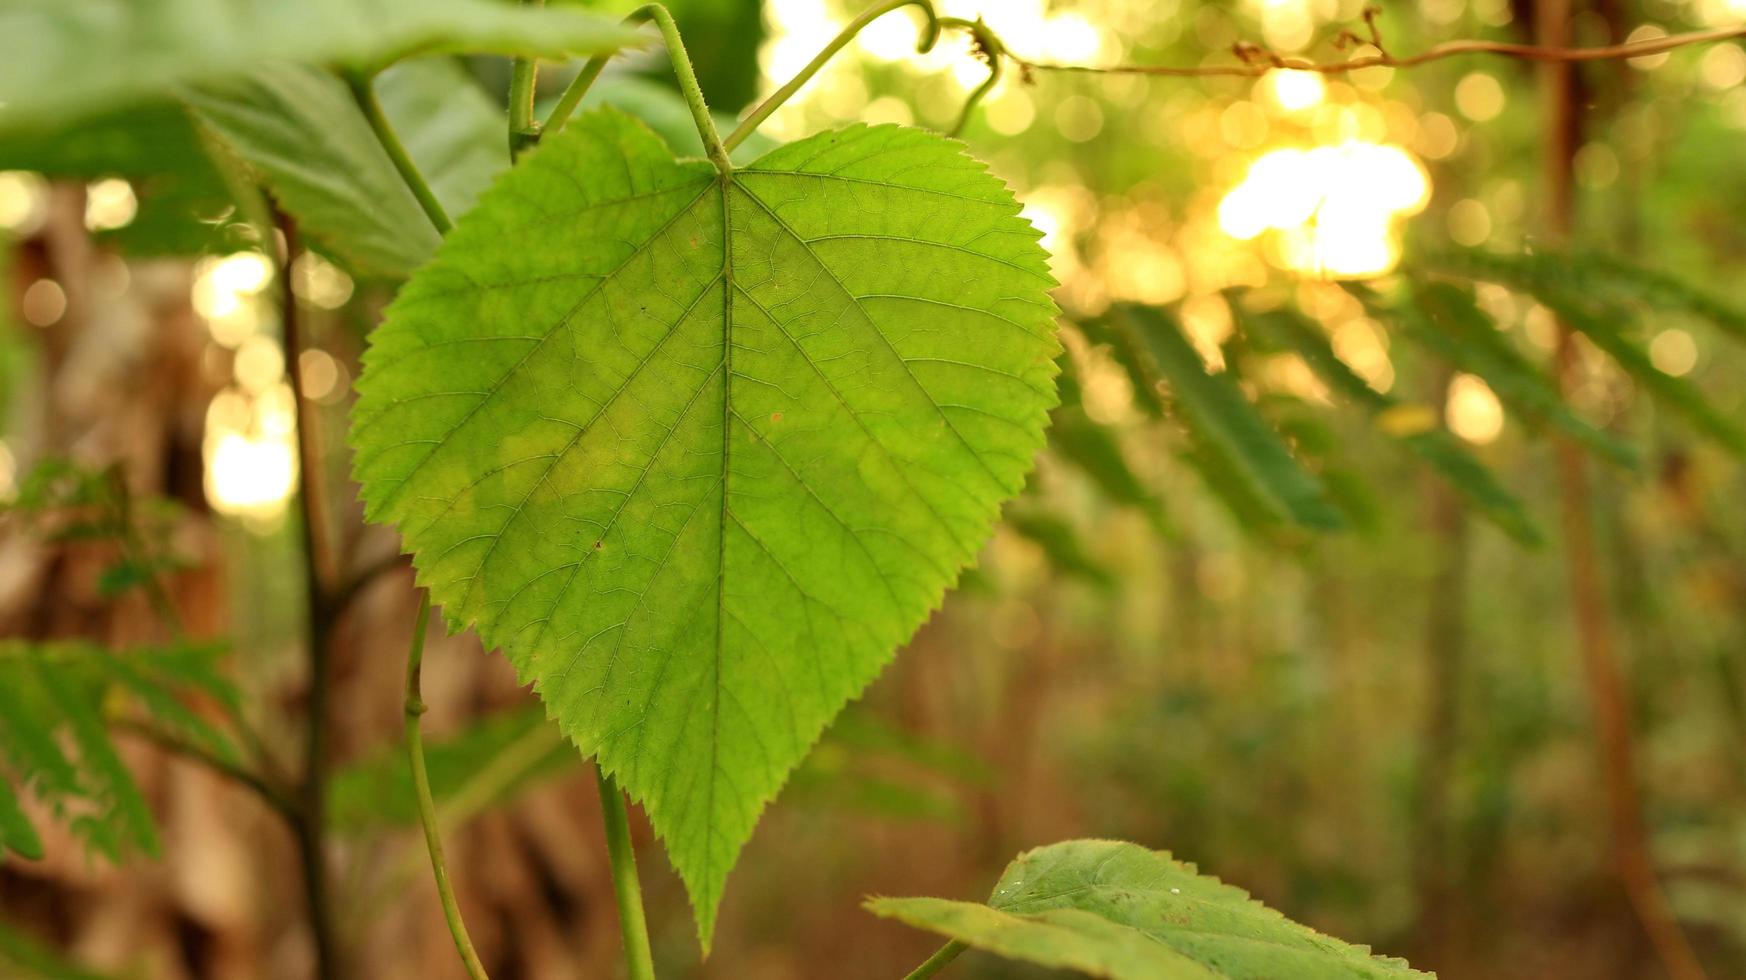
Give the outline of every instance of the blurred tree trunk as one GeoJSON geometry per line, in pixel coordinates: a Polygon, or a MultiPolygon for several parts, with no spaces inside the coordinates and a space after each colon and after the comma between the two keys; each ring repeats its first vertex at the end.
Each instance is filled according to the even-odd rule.
{"type": "MultiPolygon", "coordinates": [[[[1451,831],[1452,786],[1459,735],[1463,665],[1467,643],[1468,584],[1470,559],[1469,527],[1461,500],[1445,480],[1429,476],[1425,481],[1426,515],[1434,561],[1425,620],[1425,705],[1416,798],[1418,819],[1414,831],[1415,886],[1419,895],[1417,937],[1427,953],[1425,967],[1455,970],[1464,933],[1451,831]]],[[[1441,412],[1447,403],[1450,375],[1445,370],[1432,386],[1434,403],[1441,412]]]]}
{"type": "MultiPolygon", "coordinates": [[[[1614,626],[1601,573],[1592,511],[1594,504],[1584,451],[1570,439],[1560,438],[1556,449],[1563,546],[1576,638],[1591,702],[1616,874],[1667,975],[1677,980],[1698,980],[1706,975],[1671,909],[1657,879],[1636,769],[1629,703],[1613,640],[1614,626]]],[[[1553,242],[1567,247],[1575,230],[1574,162],[1583,129],[1576,71],[1570,63],[1544,63],[1540,67],[1545,105],[1547,230],[1553,242]]],[[[1545,47],[1568,47],[1573,14],[1570,0],[1539,0],[1535,8],[1536,40],[1545,47]]],[[[1568,324],[1561,324],[1556,359],[1557,375],[1568,400],[1578,386],[1583,368],[1578,340],[1568,324]]]]}

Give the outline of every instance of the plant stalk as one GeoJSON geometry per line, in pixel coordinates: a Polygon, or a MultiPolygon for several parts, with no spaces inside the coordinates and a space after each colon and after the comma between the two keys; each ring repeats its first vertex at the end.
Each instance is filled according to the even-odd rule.
{"type": "Polygon", "coordinates": [[[429,853],[434,878],[448,928],[471,980],[487,980],[487,975],[465,926],[448,872],[422,744],[421,719],[427,708],[421,697],[421,666],[430,612],[429,593],[423,591],[408,655],[404,712],[405,737],[419,815],[429,853]]]}
{"type": "Polygon", "coordinates": [[[277,257],[284,347],[293,395],[298,462],[302,571],[306,595],[309,683],[305,723],[303,765],[297,788],[297,819],[294,823],[310,923],[320,976],[329,979],[342,975],[331,900],[326,854],[326,767],[331,661],[330,633],[333,623],[322,568],[324,520],[319,495],[321,464],[314,412],[302,394],[299,356],[305,346],[297,302],[291,284],[291,261],[297,250],[297,231],[289,219],[281,216],[280,225],[285,237],[285,255],[277,257]]]}
{"type": "MultiPolygon", "coordinates": [[[[512,161],[538,142],[541,130],[533,118],[538,68],[536,59],[524,56],[515,58],[512,65],[512,75],[508,96],[509,148],[512,161]]],[[[542,6],[544,0],[522,0],[523,5],[542,6]]]]}
{"type": "Polygon", "coordinates": [[[728,149],[718,134],[688,54],[671,14],[662,3],[649,3],[633,12],[632,18],[652,20],[662,34],[676,79],[690,111],[708,157],[722,174],[729,174],[733,169],[727,154],[728,149]]]}
{"type": "Polygon", "coordinates": [[[654,980],[653,959],[636,867],[634,850],[629,834],[627,804],[616,780],[603,769],[597,768],[599,792],[616,902],[618,907],[624,956],[629,980],[654,980]]]}
{"type": "Polygon", "coordinates": [[[924,980],[935,975],[968,948],[964,943],[954,940],[948,942],[915,969],[905,976],[904,980],[924,980]]]}
{"type": "MultiPolygon", "coordinates": [[[[927,53],[937,41],[940,31],[940,22],[930,0],[883,0],[850,22],[804,67],[791,79],[756,106],[722,142],[726,150],[731,151],[752,135],[761,124],[809,81],[844,47],[874,20],[898,8],[913,5],[923,10],[925,21],[917,47],[918,53],[927,53]]],[[[992,78],[986,87],[992,87],[992,78]]]]}
{"type": "Polygon", "coordinates": [[[452,222],[443,206],[407,151],[386,115],[374,90],[372,78],[348,73],[346,80],[355,100],[391,161],[440,235],[446,235],[452,227],[452,222]]]}

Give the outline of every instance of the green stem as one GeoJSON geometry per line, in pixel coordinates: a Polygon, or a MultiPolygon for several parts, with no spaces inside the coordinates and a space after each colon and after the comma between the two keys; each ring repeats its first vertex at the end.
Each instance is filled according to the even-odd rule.
{"type": "Polygon", "coordinates": [[[589,59],[561,95],[544,124],[543,133],[555,134],[561,130],[606,66],[611,55],[597,55],[589,59]]]}
{"type": "Polygon", "coordinates": [[[789,81],[753,109],[724,141],[725,150],[731,151],[752,135],[761,124],[800,89],[867,25],[884,14],[904,6],[915,5],[923,11],[926,20],[917,47],[918,52],[924,53],[930,50],[938,38],[941,25],[930,0],[882,0],[849,23],[821,52],[789,81]]]}
{"type": "Polygon", "coordinates": [[[599,790],[615,895],[618,907],[628,980],[655,980],[651,948],[641,896],[633,849],[629,833],[626,801],[614,778],[601,769],[597,769],[599,790]]]}
{"type": "MultiPolygon", "coordinates": [[[[509,146],[512,161],[539,141],[540,131],[534,119],[534,103],[537,84],[537,60],[531,57],[518,57],[513,60],[511,82],[508,96],[509,146]]],[[[521,0],[524,5],[543,6],[543,0],[521,0]]]]}
{"type": "Polygon", "coordinates": [[[905,976],[904,980],[924,980],[935,975],[967,949],[967,945],[954,940],[947,943],[914,970],[905,976]]]}
{"type": "MultiPolygon", "coordinates": [[[[728,159],[727,150],[718,134],[681,37],[670,13],[662,3],[650,3],[636,9],[624,19],[625,24],[653,21],[662,35],[677,80],[709,158],[723,175],[732,172],[732,166],[728,159]]],[[[559,132],[604,68],[609,56],[602,55],[590,59],[567,88],[547,120],[546,129],[551,132],[559,132]]]]}
{"type": "Polygon", "coordinates": [[[405,148],[387,117],[375,93],[371,79],[360,75],[347,75],[347,81],[355,100],[391,161],[439,233],[445,236],[452,227],[452,222],[430,186],[405,148]]]}
{"type": "Polygon", "coordinates": [[[486,980],[487,975],[467,931],[449,878],[423,750],[420,721],[427,708],[421,697],[421,665],[430,612],[429,593],[423,592],[407,662],[405,702],[405,734],[419,816],[425,835],[435,881],[448,927],[460,956],[472,980],[486,980]]]}

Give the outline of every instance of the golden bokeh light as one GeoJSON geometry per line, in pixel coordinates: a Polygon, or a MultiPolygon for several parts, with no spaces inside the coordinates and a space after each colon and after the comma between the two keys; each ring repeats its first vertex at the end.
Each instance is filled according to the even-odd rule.
{"type": "Polygon", "coordinates": [[[260,330],[268,312],[266,299],[261,295],[270,282],[273,271],[271,262],[262,253],[247,251],[219,258],[205,259],[197,264],[190,298],[195,311],[206,319],[213,339],[226,347],[237,347],[260,330]]]}
{"type": "Polygon", "coordinates": [[[1495,441],[1501,433],[1505,419],[1503,408],[1493,391],[1482,379],[1470,374],[1460,374],[1453,378],[1449,387],[1445,412],[1448,426],[1459,437],[1476,445],[1484,445],[1495,441]]]}
{"type": "Polygon", "coordinates": [[[1454,95],[1457,109],[1465,117],[1475,122],[1487,122],[1499,116],[1505,107],[1507,99],[1501,83],[1492,75],[1482,71],[1475,71],[1465,75],[1455,86],[1454,95]]]}
{"type": "Polygon", "coordinates": [[[112,230],[124,227],[132,222],[137,212],[137,199],[130,182],[117,178],[107,178],[89,184],[87,188],[84,217],[85,228],[92,231],[112,230]]]}
{"type": "Polygon", "coordinates": [[[277,527],[297,483],[298,465],[294,434],[295,418],[290,387],[278,383],[253,396],[236,388],[220,392],[208,406],[203,444],[206,497],[216,512],[243,520],[244,525],[263,532],[277,527]]]}
{"type": "Polygon", "coordinates": [[[47,216],[47,182],[40,175],[25,171],[0,171],[0,230],[21,236],[35,232],[47,216]]]}
{"type": "Polygon", "coordinates": [[[1270,72],[1257,85],[1271,104],[1284,113],[1294,113],[1312,109],[1323,101],[1327,88],[1320,73],[1308,71],[1286,70],[1270,72]]]}
{"type": "Polygon", "coordinates": [[[1400,146],[1351,140],[1338,144],[1304,149],[1285,147],[1269,151],[1252,162],[1243,180],[1218,202],[1218,225],[1227,235],[1240,240],[1254,239],[1269,231],[1277,232],[1268,249],[1269,258],[1284,269],[1300,273],[1339,278],[1374,275],[1391,269],[1399,259],[1397,220],[1422,210],[1429,198],[1429,180],[1419,162],[1400,146]]]}
{"type": "Polygon", "coordinates": [[[1686,330],[1671,328],[1662,331],[1653,338],[1649,347],[1649,355],[1654,366],[1665,374],[1678,377],[1689,374],[1697,365],[1699,352],[1694,339],[1686,330]]]}
{"type": "Polygon", "coordinates": [[[27,322],[39,327],[48,327],[59,321],[67,309],[67,296],[60,284],[51,279],[34,280],[24,291],[19,300],[20,311],[27,322]]]}

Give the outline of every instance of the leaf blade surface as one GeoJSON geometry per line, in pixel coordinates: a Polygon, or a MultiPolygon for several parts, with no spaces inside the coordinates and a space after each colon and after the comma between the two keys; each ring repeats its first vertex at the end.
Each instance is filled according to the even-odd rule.
{"type": "Polygon", "coordinates": [[[1369,950],[1315,932],[1252,899],[1246,892],[1204,874],[1162,852],[1115,840],[1075,840],[1039,848],[1021,855],[1009,866],[986,904],[927,898],[878,898],[868,901],[869,910],[1007,957],[1118,980],[1262,980],[1266,978],[1397,980],[1428,977],[1398,960],[1371,955],[1369,950]]]}
{"type": "Polygon", "coordinates": [[[1005,188],[949,140],[897,127],[856,127],[790,144],[724,179],[705,161],[676,161],[644,125],[610,109],[580,117],[495,185],[397,299],[372,341],[353,421],[354,466],[371,520],[394,522],[452,626],[476,626],[488,646],[501,648],[580,749],[597,758],[646,809],[690,892],[706,944],[725,877],[761,812],[827,724],[927,617],[991,530],[1001,502],[1021,490],[1054,398],[1052,282],[1034,232],[1005,188]]]}

